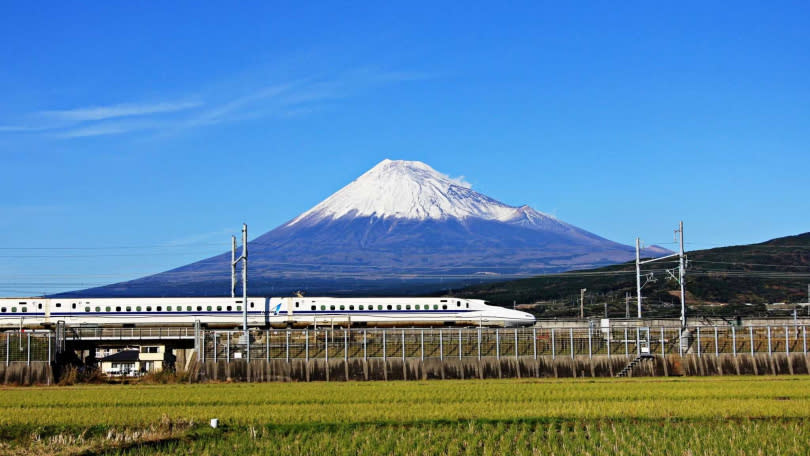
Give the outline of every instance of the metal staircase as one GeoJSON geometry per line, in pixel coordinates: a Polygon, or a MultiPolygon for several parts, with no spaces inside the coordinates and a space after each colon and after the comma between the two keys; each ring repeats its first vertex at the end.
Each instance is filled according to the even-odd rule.
{"type": "Polygon", "coordinates": [[[643,354],[638,356],[624,367],[615,377],[626,377],[632,370],[635,366],[645,360],[651,360],[655,358],[653,355],[647,354],[643,354]]]}

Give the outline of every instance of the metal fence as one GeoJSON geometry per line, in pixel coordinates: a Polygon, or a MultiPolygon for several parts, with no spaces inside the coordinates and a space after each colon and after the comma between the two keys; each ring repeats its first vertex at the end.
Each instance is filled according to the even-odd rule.
{"type": "Polygon", "coordinates": [[[635,356],[645,354],[671,355],[742,354],[807,353],[807,327],[797,325],[752,327],[713,326],[690,328],[683,332],[676,328],[623,327],[601,328],[532,328],[500,329],[469,328],[453,329],[367,329],[263,330],[251,331],[247,340],[241,331],[219,331],[199,330],[195,343],[198,359],[218,361],[270,359],[411,359],[451,359],[495,357],[551,357],[635,356]]]}
{"type": "Polygon", "coordinates": [[[14,363],[25,363],[27,364],[44,362],[49,363],[53,360],[55,346],[54,343],[54,337],[53,333],[43,332],[12,331],[0,333],[0,359],[4,359],[5,365],[8,366],[14,363]]]}

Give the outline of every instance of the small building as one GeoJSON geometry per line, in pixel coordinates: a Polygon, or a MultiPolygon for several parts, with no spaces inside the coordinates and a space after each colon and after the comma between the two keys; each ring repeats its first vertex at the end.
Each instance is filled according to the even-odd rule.
{"type": "Polygon", "coordinates": [[[102,372],[106,375],[113,376],[135,376],[139,375],[140,371],[139,351],[135,350],[123,350],[103,358],[99,360],[102,372]]]}

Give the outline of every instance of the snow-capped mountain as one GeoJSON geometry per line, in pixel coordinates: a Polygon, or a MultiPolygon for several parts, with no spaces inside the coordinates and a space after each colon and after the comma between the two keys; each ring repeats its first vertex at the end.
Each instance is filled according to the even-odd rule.
{"type": "MultiPolygon", "coordinates": [[[[634,248],[602,238],[527,206],[510,206],[473,190],[461,180],[451,178],[421,162],[386,159],[308,211],[249,243],[249,293],[278,295],[300,290],[316,293],[351,294],[421,293],[479,282],[606,265],[629,260],[634,257],[634,248]]],[[[153,276],[81,292],[88,295],[223,295],[230,292],[230,252],[153,276]]],[[[655,257],[666,250],[652,248],[645,254],[655,257]]]]}

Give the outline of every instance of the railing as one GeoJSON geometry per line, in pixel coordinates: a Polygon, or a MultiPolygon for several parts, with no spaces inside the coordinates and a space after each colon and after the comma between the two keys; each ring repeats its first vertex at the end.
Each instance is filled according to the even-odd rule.
{"type": "Polygon", "coordinates": [[[0,359],[4,359],[4,365],[7,366],[17,363],[23,363],[28,364],[45,362],[49,363],[53,360],[55,347],[53,334],[46,332],[9,331],[9,332],[0,333],[0,359]]]}
{"type": "Polygon", "coordinates": [[[195,336],[195,329],[188,327],[167,327],[145,328],[116,328],[94,327],[71,327],[65,329],[65,335],[67,339],[78,340],[141,340],[186,339],[193,340],[195,336]]]}
{"type": "Polygon", "coordinates": [[[550,357],[636,356],[641,354],[666,355],[744,354],[807,353],[807,333],[806,326],[735,327],[727,326],[696,327],[683,332],[676,328],[622,328],[532,328],[498,329],[471,328],[451,329],[360,329],[251,330],[247,340],[241,331],[221,331],[199,330],[195,343],[198,359],[229,362],[236,359],[252,360],[293,359],[455,359],[491,357],[499,358],[550,357]]]}

